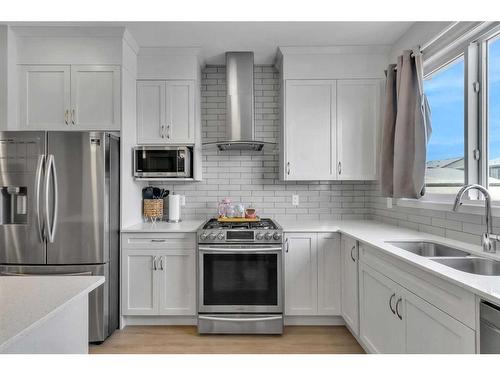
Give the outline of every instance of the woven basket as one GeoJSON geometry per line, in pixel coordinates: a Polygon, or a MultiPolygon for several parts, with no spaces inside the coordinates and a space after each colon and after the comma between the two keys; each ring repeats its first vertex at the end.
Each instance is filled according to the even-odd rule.
{"type": "Polygon", "coordinates": [[[161,219],[163,216],[163,206],[164,202],[163,199],[144,199],[143,202],[143,214],[145,218],[150,219],[161,219]]]}

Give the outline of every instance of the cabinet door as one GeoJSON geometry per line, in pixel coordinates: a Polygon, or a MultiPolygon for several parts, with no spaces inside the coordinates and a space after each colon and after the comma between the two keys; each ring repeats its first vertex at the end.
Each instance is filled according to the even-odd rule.
{"type": "Polygon", "coordinates": [[[139,144],[146,144],[165,143],[166,117],[165,81],[137,81],[137,138],[139,144]]]}
{"type": "Polygon", "coordinates": [[[341,315],[341,260],[340,235],[336,234],[324,234],[320,233],[318,236],[318,248],[317,252],[318,272],[318,315],[341,315]]]}
{"type": "Polygon", "coordinates": [[[194,132],[195,116],[194,95],[195,88],[194,81],[186,80],[180,80],[178,81],[166,81],[166,120],[165,141],[168,143],[194,143],[195,137],[194,132]]]}
{"type": "Polygon", "coordinates": [[[336,157],[334,146],[336,142],[335,120],[336,116],[336,81],[324,80],[286,80],[285,85],[284,145],[284,180],[330,180],[336,178],[336,157]]]}
{"type": "Polygon", "coordinates": [[[122,250],[122,314],[127,315],[154,315],[158,313],[159,303],[157,283],[157,271],[154,270],[154,259],[157,254],[156,250],[152,251],[144,250],[122,250]]]}
{"type": "Polygon", "coordinates": [[[194,249],[190,250],[163,250],[159,252],[159,266],[160,270],[159,274],[160,304],[159,311],[160,315],[195,315],[196,311],[196,289],[195,256],[194,249]]]}
{"type": "Polygon", "coordinates": [[[337,155],[339,166],[339,180],[373,180],[377,178],[377,145],[379,133],[380,115],[380,102],[381,80],[338,80],[337,85],[337,155]]]}
{"type": "Polygon", "coordinates": [[[285,252],[285,314],[293,316],[302,315],[308,316],[317,314],[317,237],[316,233],[290,233],[286,235],[285,252]]]}
{"type": "Polygon", "coordinates": [[[414,294],[407,292],[404,301],[404,310],[403,319],[406,324],[406,352],[420,354],[473,354],[476,352],[475,343],[475,332],[450,316],[414,294]]]}
{"type": "Polygon", "coordinates": [[[71,65],[71,95],[72,115],[71,120],[77,130],[120,130],[121,126],[120,113],[120,66],[71,65]]]}
{"type": "Polygon", "coordinates": [[[341,297],[342,315],[345,321],[354,333],[359,335],[359,320],[358,287],[358,250],[357,241],[342,235],[341,246],[341,273],[342,277],[341,284],[341,297]]]}
{"type": "Polygon", "coordinates": [[[20,66],[19,103],[19,122],[20,128],[34,130],[56,130],[69,128],[70,94],[70,66],[49,66],[20,66]]]}
{"type": "MultiPolygon", "coordinates": [[[[391,280],[362,263],[359,265],[360,299],[360,337],[367,347],[370,352],[388,354],[401,353],[405,353],[405,331],[404,320],[399,319],[395,312],[397,302],[401,295],[399,292],[399,286],[391,280]]],[[[402,314],[401,303],[400,301],[400,313],[402,314]]]]}

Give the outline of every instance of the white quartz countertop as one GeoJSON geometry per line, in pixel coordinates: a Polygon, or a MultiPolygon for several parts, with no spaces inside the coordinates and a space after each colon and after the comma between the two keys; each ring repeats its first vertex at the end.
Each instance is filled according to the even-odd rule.
{"type": "Polygon", "coordinates": [[[182,221],[178,223],[170,223],[161,221],[154,223],[149,222],[147,223],[141,223],[127,227],[121,230],[125,233],[130,232],[132,233],[137,232],[155,233],[184,232],[196,232],[198,229],[206,220],[200,220],[188,220],[182,221]]]}
{"type": "Polygon", "coordinates": [[[0,276],[0,350],[14,341],[55,313],[73,299],[83,294],[87,294],[105,282],[103,276],[0,276]]]}
{"type": "Polygon", "coordinates": [[[500,254],[490,254],[483,252],[481,246],[473,245],[455,240],[374,221],[350,220],[335,220],[307,221],[278,221],[285,232],[339,232],[345,234],[379,250],[411,264],[416,267],[429,272],[468,290],[496,304],[500,304],[500,276],[488,276],[472,274],[460,271],[404,250],[387,243],[385,241],[398,240],[426,240],[454,247],[475,255],[500,261],[500,254]]]}

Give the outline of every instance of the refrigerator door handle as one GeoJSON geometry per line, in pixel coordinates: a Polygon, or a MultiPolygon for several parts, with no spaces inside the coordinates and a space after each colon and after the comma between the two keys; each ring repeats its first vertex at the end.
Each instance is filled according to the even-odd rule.
{"type": "Polygon", "coordinates": [[[50,243],[54,242],[57,225],[58,198],[58,190],[57,173],[54,160],[54,155],[49,154],[47,158],[47,165],[45,179],[45,212],[46,224],[48,235],[48,239],[50,243]],[[51,175],[54,183],[54,188],[53,213],[52,224],[50,218],[50,210],[49,206],[50,194],[50,183],[51,175]]]}
{"type": "Polygon", "coordinates": [[[41,242],[45,241],[44,229],[40,212],[40,196],[41,192],[42,174],[42,170],[45,158],[45,155],[39,155],[36,172],[36,186],[35,199],[36,215],[38,232],[41,242]]]}

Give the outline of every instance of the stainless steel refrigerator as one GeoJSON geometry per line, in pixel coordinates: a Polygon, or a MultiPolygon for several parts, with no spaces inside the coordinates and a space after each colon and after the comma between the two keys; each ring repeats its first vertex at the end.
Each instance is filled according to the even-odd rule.
{"type": "Polygon", "coordinates": [[[89,295],[89,341],[96,342],[103,341],[118,327],[119,313],[119,166],[119,137],[111,133],[99,132],[77,132],[9,131],[0,133],[0,275],[104,275],[106,280],[104,284],[89,295]]]}

